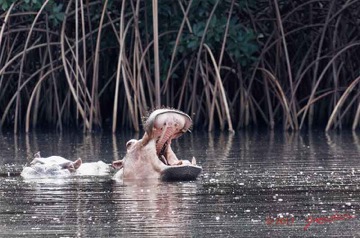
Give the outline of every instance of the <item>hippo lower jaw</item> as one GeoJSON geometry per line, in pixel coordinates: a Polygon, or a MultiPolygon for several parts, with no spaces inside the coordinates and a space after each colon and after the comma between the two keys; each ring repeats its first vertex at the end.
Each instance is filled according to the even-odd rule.
{"type": "Polygon", "coordinates": [[[181,165],[170,166],[166,166],[161,172],[160,176],[161,180],[166,181],[189,181],[196,180],[196,179],[202,170],[202,168],[201,167],[196,165],[196,161],[194,157],[193,156],[192,162],[186,161],[188,160],[183,160],[181,165]]]}
{"type": "MultiPolygon", "coordinates": [[[[130,169],[126,165],[125,158],[122,160],[118,160],[113,162],[113,167],[116,169],[121,169],[114,175],[113,179],[118,181],[129,180],[159,179],[163,181],[190,181],[195,180],[202,171],[202,167],[198,166],[194,162],[190,163],[190,161],[186,160],[182,160],[180,165],[166,165],[155,156],[154,155],[153,162],[145,169],[140,169],[135,172],[130,169]]],[[[195,161],[194,157],[192,161],[195,161]]]]}

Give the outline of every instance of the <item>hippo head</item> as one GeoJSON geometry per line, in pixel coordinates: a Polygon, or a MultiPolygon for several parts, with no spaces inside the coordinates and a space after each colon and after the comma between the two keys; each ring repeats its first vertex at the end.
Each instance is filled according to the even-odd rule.
{"type": "Polygon", "coordinates": [[[201,171],[201,167],[196,166],[195,157],[191,162],[187,160],[179,160],[171,148],[171,144],[172,140],[177,138],[189,130],[192,124],[191,118],[186,114],[180,111],[171,109],[158,109],[151,113],[145,122],[144,127],[145,133],[141,140],[130,139],[126,144],[127,153],[123,160],[113,161],[113,167],[121,170],[115,176],[116,179],[133,179],[156,178],[161,178],[165,180],[192,180],[196,178],[201,171]]]}
{"type": "Polygon", "coordinates": [[[61,177],[69,175],[77,170],[81,166],[82,162],[80,158],[74,161],[71,161],[59,156],[41,157],[39,152],[36,153],[34,158],[28,167],[24,167],[23,171],[21,172],[21,176],[25,178],[53,177],[61,177]]]}
{"type": "Polygon", "coordinates": [[[37,152],[34,156],[34,158],[30,164],[32,166],[42,164],[40,165],[49,166],[58,166],[60,170],[61,169],[69,170],[69,172],[74,172],[81,166],[82,162],[81,158],[78,159],[74,161],[69,160],[64,158],[60,156],[41,157],[40,152],[37,152]]]}

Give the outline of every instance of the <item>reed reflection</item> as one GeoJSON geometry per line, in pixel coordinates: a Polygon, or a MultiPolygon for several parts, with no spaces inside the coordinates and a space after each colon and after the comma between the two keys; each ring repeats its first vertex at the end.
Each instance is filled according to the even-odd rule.
{"type": "Polygon", "coordinates": [[[227,160],[231,152],[233,144],[234,134],[235,133],[225,133],[215,134],[211,132],[207,134],[208,138],[208,142],[207,143],[208,145],[206,149],[206,156],[209,158],[216,158],[214,162],[216,163],[210,166],[221,167],[222,162],[223,163],[227,160]]]}

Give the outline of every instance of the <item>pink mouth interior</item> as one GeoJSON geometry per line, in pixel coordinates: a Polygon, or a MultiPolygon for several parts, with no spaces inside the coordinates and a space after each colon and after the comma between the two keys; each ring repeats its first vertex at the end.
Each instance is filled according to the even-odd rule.
{"type": "Polygon", "coordinates": [[[156,151],[159,157],[163,155],[166,156],[166,151],[167,147],[171,142],[171,140],[178,137],[184,133],[190,128],[191,122],[189,123],[187,118],[184,116],[175,112],[168,112],[159,115],[155,118],[155,122],[154,122],[152,131],[152,135],[156,140],[156,151]]]}

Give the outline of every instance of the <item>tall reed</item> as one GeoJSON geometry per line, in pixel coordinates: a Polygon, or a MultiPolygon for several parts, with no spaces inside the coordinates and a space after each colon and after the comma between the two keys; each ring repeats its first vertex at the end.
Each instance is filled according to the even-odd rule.
{"type": "Polygon", "coordinates": [[[91,1],[69,0],[62,3],[52,0],[36,1],[26,4],[11,0],[0,17],[0,125],[3,131],[9,129],[16,133],[38,127],[55,128],[60,131],[66,128],[76,128],[85,132],[109,128],[113,133],[123,128],[141,129],[141,121],[153,108],[172,107],[188,112],[193,119],[195,127],[207,129],[234,130],[251,126],[265,125],[272,129],[279,127],[289,130],[300,130],[307,127],[326,125],[325,129],[349,127],[354,130],[358,128],[360,118],[359,77],[360,55],[355,53],[360,47],[358,20],[357,14],[360,9],[360,4],[358,0],[254,1],[183,0],[173,1],[156,0],[150,1],[91,1]]]}

